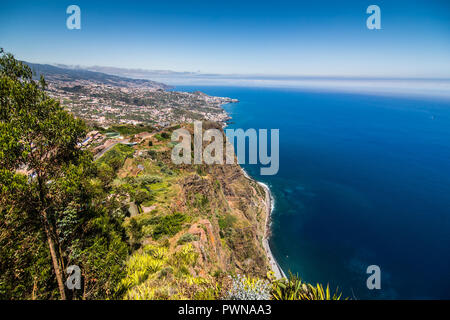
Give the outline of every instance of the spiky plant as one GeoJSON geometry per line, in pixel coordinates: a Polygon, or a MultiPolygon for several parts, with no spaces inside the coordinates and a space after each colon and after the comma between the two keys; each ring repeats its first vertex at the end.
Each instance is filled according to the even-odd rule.
{"type": "Polygon", "coordinates": [[[308,289],[303,295],[303,300],[340,300],[343,294],[339,292],[338,289],[332,294],[330,290],[328,283],[326,288],[325,290],[321,284],[316,284],[316,286],[309,284],[307,285],[308,289]]]}
{"type": "Polygon", "coordinates": [[[272,287],[271,296],[273,300],[341,300],[342,294],[337,290],[332,295],[328,284],[325,290],[321,284],[312,285],[307,283],[303,283],[300,277],[289,272],[289,278],[284,278],[277,280],[272,281],[272,287]]]}
{"type": "Polygon", "coordinates": [[[302,300],[303,294],[307,289],[307,285],[303,283],[299,276],[291,273],[289,273],[289,278],[284,278],[277,280],[272,281],[272,288],[271,295],[273,300],[302,300]]]}

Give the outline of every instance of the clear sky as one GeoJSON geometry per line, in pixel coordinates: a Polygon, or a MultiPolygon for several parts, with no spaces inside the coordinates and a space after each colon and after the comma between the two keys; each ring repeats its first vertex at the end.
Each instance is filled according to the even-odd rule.
{"type": "Polygon", "coordinates": [[[2,1],[0,8],[0,46],[26,61],[42,63],[58,63],[89,66],[96,65],[129,68],[156,69],[210,73],[220,73],[337,76],[427,77],[450,77],[450,0],[340,1],[336,0],[276,1],[213,0],[205,1],[187,0],[127,1],[38,1],[2,1]],[[81,30],[67,30],[66,25],[66,7],[76,3],[81,9],[81,30]],[[369,30],[366,26],[366,7],[376,3],[381,9],[381,30],[369,30]]]}

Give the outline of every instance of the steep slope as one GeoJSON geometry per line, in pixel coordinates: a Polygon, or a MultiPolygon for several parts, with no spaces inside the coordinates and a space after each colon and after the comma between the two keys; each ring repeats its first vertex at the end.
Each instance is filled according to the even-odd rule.
{"type": "MultiPolygon", "coordinates": [[[[166,133],[144,134],[130,139],[139,143],[132,147],[126,146],[128,157],[117,172],[117,176],[113,183],[112,195],[119,195],[124,207],[131,209],[125,223],[132,247],[136,249],[127,263],[127,275],[122,284],[122,288],[126,298],[169,298],[173,299],[188,298],[217,298],[227,285],[228,275],[239,274],[265,278],[270,268],[262,243],[264,237],[267,209],[266,192],[260,185],[245,176],[239,165],[173,165],[170,156],[173,144],[170,140],[170,130],[166,133]]],[[[107,164],[109,152],[97,161],[107,164]]]]}

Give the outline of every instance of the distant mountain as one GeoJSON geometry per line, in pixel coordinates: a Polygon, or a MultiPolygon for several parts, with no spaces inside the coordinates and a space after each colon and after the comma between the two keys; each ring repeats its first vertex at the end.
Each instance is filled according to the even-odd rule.
{"type": "Polygon", "coordinates": [[[138,79],[154,79],[158,81],[167,82],[173,82],[174,79],[193,79],[205,76],[205,75],[198,72],[180,72],[169,70],[151,70],[141,69],[123,68],[104,66],[90,66],[68,65],[57,64],[57,66],[64,68],[71,69],[85,70],[99,72],[112,75],[123,77],[133,78],[138,79]]]}
{"type": "Polygon", "coordinates": [[[180,72],[168,70],[157,70],[135,69],[123,68],[103,66],[92,66],[90,67],[79,67],[76,69],[82,69],[86,70],[100,72],[120,76],[124,76],[134,78],[147,78],[150,76],[165,76],[169,75],[174,76],[194,76],[198,74],[193,72],[180,72]]]}
{"type": "Polygon", "coordinates": [[[35,72],[35,77],[39,78],[42,73],[48,81],[54,80],[71,82],[70,81],[84,80],[107,85],[132,87],[134,86],[161,89],[170,89],[171,87],[163,83],[150,80],[139,79],[135,79],[93,71],[86,70],[75,68],[63,68],[59,66],[44,64],[36,64],[23,61],[35,72]]]}

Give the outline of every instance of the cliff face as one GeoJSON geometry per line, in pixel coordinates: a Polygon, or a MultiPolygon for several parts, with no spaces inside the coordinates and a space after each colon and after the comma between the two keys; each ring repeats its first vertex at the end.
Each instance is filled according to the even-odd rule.
{"type": "Polygon", "coordinates": [[[215,263],[221,271],[243,273],[253,275],[265,276],[268,270],[265,253],[261,245],[265,230],[266,206],[264,190],[259,185],[245,177],[239,166],[235,165],[217,165],[204,167],[206,175],[202,176],[194,173],[180,180],[181,190],[181,201],[180,212],[189,212],[189,208],[195,207],[198,198],[206,199],[207,205],[195,212],[199,220],[191,228],[198,229],[205,225],[206,232],[204,237],[200,237],[198,244],[200,251],[209,253],[209,259],[202,259],[204,270],[209,270],[215,263]]]}
{"type": "Polygon", "coordinates": [[[239,165],[174,165],[170,158],[172,146],[169,130],[165,135],[158,134],[148,135],[133,147],[134,154],[125,161],[114,183],[118,190],[124,190],[121,200],[132,209],[136,203],[139,212],[126,218],[125,223],[132,245],[135,249],[126,265],[127,275],[122,285],[126,298],[134,299],[139,298],[153,299],[158,298],[203,298],[219,298],[228,282],[228,275],[240,273],[256,277],[266,277],[269,267],[268,260],[262,244],[265,233],[267,209],[266,192],[259,184],[245,176],[239,165]],[[145,191],[149,194],[141,200],[136,195],[145,191]]]}

